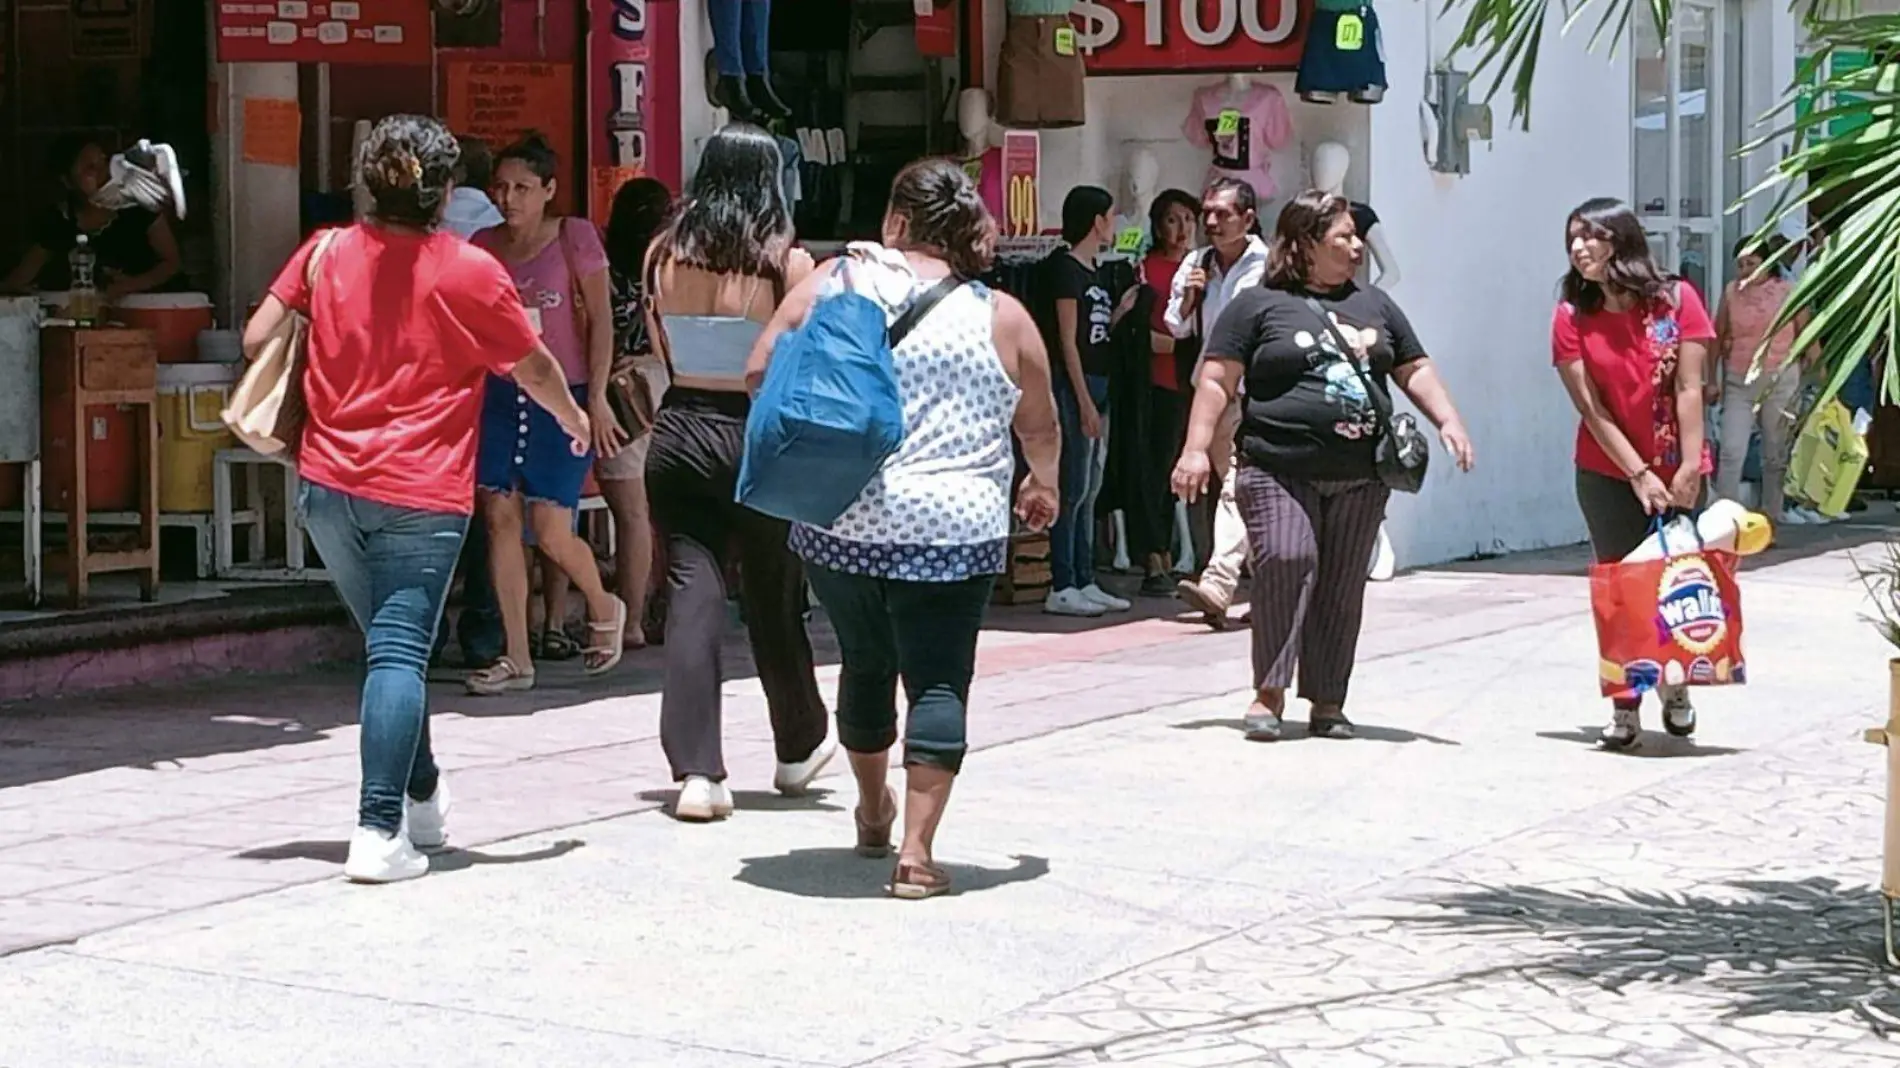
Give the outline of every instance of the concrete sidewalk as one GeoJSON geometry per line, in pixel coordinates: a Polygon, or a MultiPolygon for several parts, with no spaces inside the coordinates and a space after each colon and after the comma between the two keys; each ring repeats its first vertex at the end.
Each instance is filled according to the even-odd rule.
{"type": "Polygon", "coordinates": [[[1651,734],[1631,757],[1595,751],[1594,645],[1573,553],[1472,565],[1374,587],[1353,704],[1361,741],[1240,742],[1248,641],[1147,619],[1052,635],[1037,616],[1003,615],[985,640],[970,759],[940,840],[962,893],[916,906],[881,899],[885,864],[852,857],[849,780],[797,803],[766,795],[772,760],[755,682],[731,684],[727,738],[743,811],[722,826],[680,826],[653,810],[671,795],[657,747],[654,659],[615,682],[625,695],[558,683],[512,703],[443,696],[435,735],[458,794],[453,850],[420,883],[354,888],[334,879],[354,805],[353,679],[317,675],[17,709],[0,717],[0,941],[26,950],[0,960],[0,1065],[545,1064],[581,1059],[616,1065],[1289,1065],[1850,1065],[1900,1062],[1874,1031],[1900,1009],[1877,960],[1880,751],[1857,740],[1884,712],[1887,650],[1861,621],[1846,556],[1796,549],[1746,575],[1751,686],[1707,693],[1695,744],[1651,734]]]}

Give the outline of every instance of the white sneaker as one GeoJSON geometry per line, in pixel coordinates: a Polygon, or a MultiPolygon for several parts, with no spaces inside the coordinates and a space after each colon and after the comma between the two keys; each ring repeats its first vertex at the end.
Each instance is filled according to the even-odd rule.
{"type": "Polygon", "coordinates": [[[374,884],[389,883],[418,878],[429,873],[429,860],[412,845],[405,828],[392,836],[375,829],[359,826],[352,837],[344,869],[344,876],[351,882],[374,884]]]}
{"type": "Polygon", "coordinates": [[[1697,724],[1696,713],[1687,689],[1678,689],[1668,693],[1663,700],[1663,719],[1665,728],[1669,734],[1678,737],[1688,737],[1693,735],[1697,724]]]}
{"type": "Polygon", "coordinates": [[[730,791],[724,783],[715,783],[702,776],[691,776],[682,784],[674,812],[675,819],[692,822],[707,822],[722,819],[731,815],[734,809],[734,802],[730,791]]]}
{"type": "Polygon", "coordinates": [[[451,807],[451,796],[445,774],[439,774],[437,789],[432,797],[424,801],[406,799],[408,828],[410,841],[419,850],[441,849],[446,843],[446,819],[451,807]]]}
{"type": "Polygon", "coordinates": [[[828,736],[805,760],[794,763],[778,763],[773,785],[780,794],[787,796],[801,796],[834,757],[838,746],[828,736]]]}
{"type": "Polygon", "coordinates": [[[1084,598],[1110,612],[1121,612],[1130,610],[1133,606],[1131,602],[1108,593],[1097,584],[1092,584],[1078,591],[1084,598]]]}
{"type": "Polygon", "coordinates": [[[1065,616],[1088,617],[1098,617],[1106,613],[1106,607],[1088,598],[1081,590],[1072,588],[1059,591],[1052,591],[1045,600],[1044,613],[1065,616]]]}
{"type": "Polygon", "coordinates": [[[1641,738],[1640,708],[1614,708],[1612,722],[1603,729],[1600,735],[1599,743],[1604,749],[1618,750],[1630,748],[1641,738]]]}
{"type": "Polygon", "coordinates": [[[1808,525],[1809,521],[1799,508],[1790,507],[1783,510],[1779,518],[1780,524],[1793,526],[1808,525]]]}
{"type": "Polygon", "coordinates": [[[1835,521],[1816,510],[1805,506],[1798,509],[1805,523],[1813,525],[1825,525],[1835,521]]]}

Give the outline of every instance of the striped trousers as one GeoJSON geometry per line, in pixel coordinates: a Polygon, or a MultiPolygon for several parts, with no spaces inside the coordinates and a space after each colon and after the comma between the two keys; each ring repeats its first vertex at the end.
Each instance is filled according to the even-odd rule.
{"type": "Polygon", "coordinates": [[[1279,475],[1245,464],[1235,471],[1237,503],[1247,531],[1252,563],[1252,659],[1255,688],[1290,689],[1298,669],[1299,697],[1319,705],[1345,704],[1362,622],[1368,567],[1390,491],[1378,481],[1322,481],[1279,475]]]}

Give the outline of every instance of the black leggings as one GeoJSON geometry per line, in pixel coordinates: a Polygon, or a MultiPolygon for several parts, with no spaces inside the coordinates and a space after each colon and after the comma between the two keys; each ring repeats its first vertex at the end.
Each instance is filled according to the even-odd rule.
{"type": "Polygon", "coordinates": [[[666,665],[661,717],[662,744],[676,781],[693,775],[725,780],[721,731],[722,642],[727,628],[726,561],[736,551],[752,656],[766,697],[779,762],[803,762],[825,741],[828,717],[815,680],[812,649],[802,619],[804,586],[801,567],[786,545],[788,524],[735,503],[735,482],[743,449],[745,396],[672,389],[655,423],[645,474],[651,510],[667,550],[669,599],[665,638],[666,665]]]}

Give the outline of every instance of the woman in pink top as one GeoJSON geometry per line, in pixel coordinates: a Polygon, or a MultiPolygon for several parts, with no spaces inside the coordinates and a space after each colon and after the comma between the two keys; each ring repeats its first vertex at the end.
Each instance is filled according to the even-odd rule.
{"type": "Polygon", "coordinates": [[[505,222],[475,235],[473,243],[492,252],[510,272],[530,322],[562,367],[573,396],[591,411],[594,449],[574,449],[511,382],[491,375],[483,408],[476,480],[490,537],[491,566],[506,638],[505,655],[466,679],[469,692],[483,696],[533,688],[535,678],[528,629],[529,578],[523,524],[531,524],[537,548],[581,590],[586,600],[590,641],[582,654],[587,675],[610,671],[621,659],[629,609],[622,600],[605,589],[591,548],[574,533],[575,508],[596,451],[611,458],[628,440],[607,406],[605,392],[612,355],[613,329],[606,254],[596,229],[589,222],[548,214],[556,190],[557,157],[544,139],[533,134],[497,155],[494,192],[505,222]]]}
{"type": "Polygon", "coordinates": [[[1764,270],[1764,259],[1746,238],[1735,249],[1736,277],[1724,290],[1716,318],[1715,357],[1720,361],[1721,373],[1712,377],[1711,401],[1723,400],[1719,425],[1716,494],[1724,499],[1738,499],[1748,448],[1757,425],[1762,435],[1761,463],[1762,473],[1761,511],[1778,522],[1801,522],[1785,509],[1784,482],[1794,434],[1802,366],[1818,356],[1818,347],[1811,345],[1802,362],[1789,363],[1792,348],[1809,315],[1803,310],[1770,337],[1770,331],[1782,311],[1792,288],[1775,267],[1764,270]],[[1758,357],[1760,370],[1752,384],[1747,378],[1758,357]]]}

